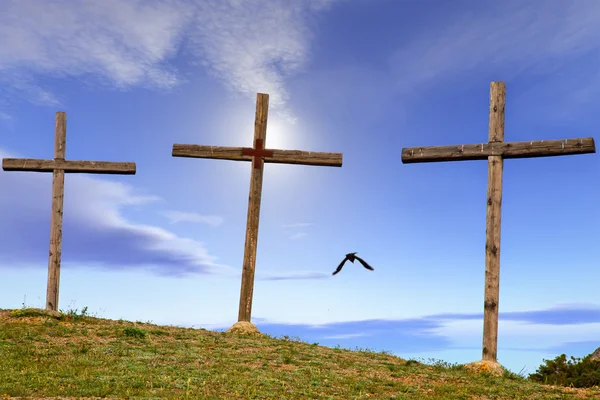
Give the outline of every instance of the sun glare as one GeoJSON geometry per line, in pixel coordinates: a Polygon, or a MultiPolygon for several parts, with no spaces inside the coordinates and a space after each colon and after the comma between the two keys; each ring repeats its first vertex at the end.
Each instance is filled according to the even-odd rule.
{"type": "MultiPolygon", "coordinates": [[[[228,108],[227,113],[215,119],[216,123],[209,131],[213,132],[211,137],[206,137],[203,144],[212,144],[216,146],[247,147],[253,146],[254,124],[255,112],[254,107],[249,106],[249,102],[244,102],[228,108]]],[[[304,124],[298,119],[294,122],[270,108],[267,124],[266,147],[271,149],[315,151],[328,151],[320,148],[315,142],[315,135],[309,129],[314,129],[311,123],[304,124]]],[[[305,173],[305,168],[314,168],[308,166],[296,165],[291,167],[280,164],[270,164],[266,165],[265,172],[271,184],[279,185],[291,180],[295,182],[302,180],[305,173]]],[[[237,162],[234,170],[246,175],[248,167],[247,163],[237,162]]],[[[229,176],[228,180],[237,179],[229,176]]]]}

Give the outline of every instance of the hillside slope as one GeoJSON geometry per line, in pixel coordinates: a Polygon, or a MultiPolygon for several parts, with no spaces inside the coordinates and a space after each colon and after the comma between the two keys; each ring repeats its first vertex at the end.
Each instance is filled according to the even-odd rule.
{"type": "Polygon", "coordinates": [[[279,339],[261,335],[244,335],[95,318],[73,312],[50,315],[35,309],[0,310],[0,398],[22,397],[33,398],[176,398],[213,399],[506,399],[600,399],[600,389],[575,389],[552,387],[531,383],[511,374],[500,377],[472,373],[460,366],[427,365],[381,353],[334,349],[283,338],[279,339]]]}

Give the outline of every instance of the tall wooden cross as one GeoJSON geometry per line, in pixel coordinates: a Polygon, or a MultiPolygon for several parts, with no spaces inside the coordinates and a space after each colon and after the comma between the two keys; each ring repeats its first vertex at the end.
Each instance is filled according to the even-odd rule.
{"type": "Polygon", "coordinates": [[[257,93],[255,121],[254,144],[253,148],[207,146],[199,145],[173,144],[172,156],[177,157],[205,158],[241,161],[252,161],[252,165],[245,242],[238,320],[250,322],[251,315],[259,221],[263,176],[263,162],[270,163],[300,164],[305,165],[342,167],[342,153],[311,152],[294,150],[265,149],[265,145],[268,114],[268,94],[257,93]]]}
{"type": "Polygon", "coordinates": [[[492,82],[490,90],[489,143],[446,146],[402,148],[402,163],[411,163],[475,160],[488,160],[488,178],[486,224],[486,239],[484,307],[484,317],[482,359],[486,361],[497,362],[498,309],[499,299],[500,241],[503,159],[540,157],[595,153],[595,145],[593,137],[558,140],[519,142],[504,142],[504,126],[506,89],[504,82],[492,82]]]}
{"type": "Polygon", "coordinates": [[[5,171],[24,171],[53,172],[51,226],[46,305],[46,310],[58,311],[58,306],[62,237],[62,225],[64,190],[64,173],[121,174],[133,175],[137,172],[135,163],[127,162],[77,161],[65,160],[66,152],[66,112],[57,112],[55,126],[54,160],[3,158],[1,168],[5,171]]]}

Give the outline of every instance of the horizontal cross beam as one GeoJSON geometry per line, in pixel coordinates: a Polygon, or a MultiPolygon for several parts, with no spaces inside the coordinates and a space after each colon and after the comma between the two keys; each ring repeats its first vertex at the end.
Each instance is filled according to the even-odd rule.
{"type": "Polygon", "coordinates": [[[522,142],[496,142],[477,144],[402,148],[402,163],[435,162],[478,160],[484,160],[491,156],[501,156],[506,159],[515,158],[526,158],[595,153],[595,143],[593,137],[581,138],[555,140],[545,140],[522,142]]]}
{"type": "MultiPolygon", "coordinates": [[[[329,166],[342,167],[342,153],[314,152],[295,150],[264,149],[267,151],[273,152],[273,156],[264,156],[263,158],[265,163],[276,163],[295,164],[319,166],[329,166]]],[[[229,147],[198,145],[177,144],[173,144],[172,156],[177,157],[200,158],[220,159],[240,161],[253,161],[253,155],[243,155],[243,147],[229,147]]]]}
{"type": "Polygon", "coordinates": [[[2,161],[2,169],[6,171],[25,171],[52,172],[55,170],[61,170],[65,172],[74,173],[103,174],[112,174],[135,175],[136,171],[136,164],[132,162],[114,162],[92,161],[62,160],[57,159],[53,160],[12,158],[4,158],[2,161]]]}

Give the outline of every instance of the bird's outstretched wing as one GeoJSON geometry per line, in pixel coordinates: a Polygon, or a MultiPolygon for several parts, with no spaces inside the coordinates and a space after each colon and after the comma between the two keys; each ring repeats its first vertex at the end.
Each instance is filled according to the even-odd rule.
{"type": "Polygon", "coordinates": [[[361,258],[355,255],[356,260],[357,260],[367,269],[372,271],[375,269],[372,267],[365,261],[361,258]]]}
{"type": "Polygon", "coordinates": [[[339,265],[335,271],[334,271],[332,275],[334,275],[341,271],[341,270],[348,259],[347,256],[339,265]]]}

